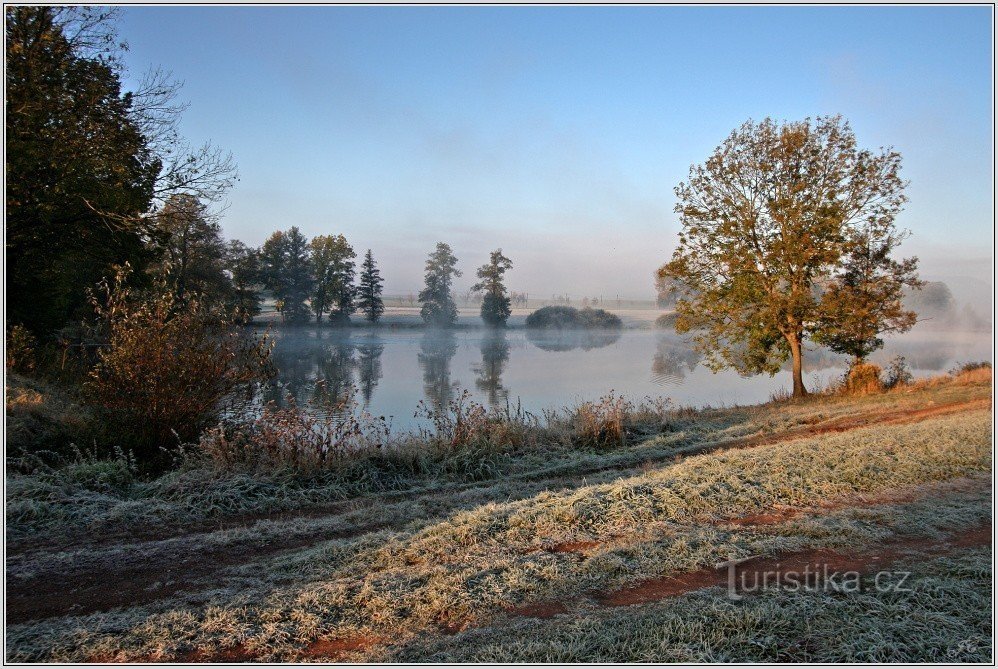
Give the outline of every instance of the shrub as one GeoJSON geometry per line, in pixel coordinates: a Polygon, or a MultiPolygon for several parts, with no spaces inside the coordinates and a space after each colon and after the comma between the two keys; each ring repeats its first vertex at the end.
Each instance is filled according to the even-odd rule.
{"type": "Polygon", "coordinates": [[[203,432],[199,444],[200,449],[218,468],[227,469],[316,471],[330,468],[347,458],[386,447],[389,437],[389,430],[383,418],[375,418],[364,412],[358,413],[351,397],[342,400],[321,415],[298,406],[293,397],[289,397],[288,407],[278,407],[273,403],[268,404],[256,419],[221,425],[203,432]]]}
{"type": "Polygon", "coordinates": [[[583,402],[575,412],[575,441],[582,445],[599,448],[611,448],[626,445],[625,422],[633,410],[633,404],[622,396],[616,396],[612,390],[608,395],[602,397],[597,402],[583,402]]]}
{"type": "Polygon", "coordinates": [[[98,318],[98,327],[103,343],[84,389],[90,402],[100,410],[115,440],[134,450],[142,465],[156,465],[162,449],[173,449],[180,443],[195,440],[203,429],[216,420],[226,400],[239,390],[273,373],[269,358],[271,347],[267,337],[250,336],[220,313],[203,305],[196,295],[184,301],[177,300],[164,280],[156,280],[151,291],[136,295],[125,283],[131,270],[126,266],[118,270],[113,281],[103,281],[99,286],[101,297],[90,296],[98,318]]]}
{"type": "Polygon", "coordinates": [[[6,382],[6,433],[8,462],[15,464],[17,469],[30,471],[38,462],[53,463],[61,456],[70,455],[72,443],[87,443],[91,429],[92,416],[66,390],[41,380],[24,378],[16,374],[8,374],[6,382]]]}
{"type": "Polygon", "coordinates": [[[515,447],[522,446],[531,427],[536,427],[537,419],[518,405],[514,408],[509,405],[504,409],[488,408],[471,400],[471,394],[465,389],[460,395],[441,408],[430,408],[424,401],[419,402],[415,417],[427,419],[432,425],[432,430],[420,430],[419,439],[445,450],[455,450],[474,445],[502,448],[509,446],[515,447]]]}
{"type": "Polygon", "coordinates": [[[883,386],[887,389],[891,389],[910,384],[914,378],[908,366],[904,356],[898,355],[891,360],[886,370],[886,379],[883,386]]]}
{"type": "Polygon", "coordinates": [[[950,373],[958,381],[964,383],[986,383],[992,381],[992,363],[987,361],[964,363],[955,367],[950,373]]]}
{"type": "Polygon", "coordinates": [[[845,383],[845,392],[852,394],[866,394],[880,392],[883,388],[880,378],[881,370],[879,366],[868,363],[858,362],[851,366],[847,373],[845,383]]]}
{"type": "Polygon", "coordinates": [[[81,489],[105,494],[120,495],[125,494],[136,480],[137,468],[134,458],[117,448],[111,458],[101,458],[96,451],[86,452],[74,448],[75,458],[67,465],[55,470],[54,476],[61,483],[81,489]]]}
{"type": "Polygon", "coordinates": [[[22,374],[30,374],[35,369],[35,350],[38,342],[28,329],[21,325],[17,324],[10,327],[7,331],[5,354],[6,371],[22,374]]]}
{"type": "Polygon", "coordinates": [[[972,372],[984,369],[988,370],[992,370],[992,363],[988,361],[982,361],[978,362],[970,362],[959,364],[950,372],[954,376],[969,372],[972,372]]]}
{"type": "Polygon", "coordinates": [[[594,309],[587,307],[580,310],[570,306],[546,306],[532,313],[527,317],[525,323],[528,328],[571,329],[618,329],[622,327],[622,322],[619,317],[602,309],[594,309]]]}

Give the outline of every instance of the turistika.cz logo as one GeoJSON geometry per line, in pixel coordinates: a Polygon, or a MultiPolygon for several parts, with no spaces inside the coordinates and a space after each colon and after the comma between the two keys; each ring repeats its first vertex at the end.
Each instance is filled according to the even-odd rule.
{"type": "Polygon", "coordinates": [[[858,570],[843,570],[819,561],[804,565],[785,568],[778,563],[774,566],[765,568],[753,567],[751,563],[759,556],[746,558],[732,559],[716,564],[716,569],[727,569],[727,589],[729,598],[738,601],[746,595],[770,589],[778,589],[791,592],[799,591],[848,593],[875,592],[910,592],[905,585],[911,572],[883,570],[865,575],[858,570]]]}

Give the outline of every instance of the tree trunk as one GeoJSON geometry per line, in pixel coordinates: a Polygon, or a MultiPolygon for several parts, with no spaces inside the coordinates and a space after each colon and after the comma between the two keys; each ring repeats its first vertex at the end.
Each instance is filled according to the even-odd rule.
{"type": "Polygon", "coordinates": [[[787,337],[791,349],[792,359],[793,391],[793,398],[800,398],[806,396],[807,392],[804,386],[802,376],[802,349],[801,338],[796,335],[791,335],[787,337]]]}

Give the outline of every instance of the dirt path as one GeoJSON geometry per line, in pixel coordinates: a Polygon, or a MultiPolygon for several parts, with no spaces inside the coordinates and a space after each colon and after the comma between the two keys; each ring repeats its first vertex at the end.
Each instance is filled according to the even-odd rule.
{"type": "MultiPolygon", "coordinates": [[[[398,527],[408,521],[400,520],[305,535],[276,541],[273,537],[192,549],[189,543],[156,551],[136,551],[136,557],[111,565],[54,566],[48,569],[41,566],[30,579],[7,580],[7,622],[9,624],[69,615],[80,615],[155,602],[185,591],[201,590],[228,568],[281,552],[291,551],[332,539],[356,537],[369,532],[398,527]]],[[[694,447],[682,453],[688,455],[733,448],[746,448],[834,432],[842,432],[874,424],[914,422],[941,415],[990,407],[990,398],[909,410],[868,412],[775,434],[720,441],[694,447]]],[[[353,510],[359,502],[355,499],[334,506],[255,516],[255,520],[291,520],[304,517],[323,517],[353,510]]],[[[787,513],[800,513],[804,510],[774,510],[771,521],[776,522],[790,518],[787,513]]],[[[762,517],[731,520],[727,522],[746,524],[765,524],[769,519],[762,517]]],[[[565,545],[556,548],[562,552],[582,550],[585,546],[565,545]]],[[[455,490],[449,490],[439,496],[454,496],[455,490]]],[[[867,505],[887,502],[868,499],[867,505]]],[[[248,518],[242,517],[239,524],[246,525],[248,518]]]]}

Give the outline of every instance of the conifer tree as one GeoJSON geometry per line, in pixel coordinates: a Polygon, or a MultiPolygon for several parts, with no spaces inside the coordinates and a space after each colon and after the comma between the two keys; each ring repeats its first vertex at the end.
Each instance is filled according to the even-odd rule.
{"type": "Polygon", "coordinates": [[[357,292],[357,307],[369,322],[376,323],[384,311],[383,301],[381,296],[383,283],[380,273],[374,261],[372,251],[368,248],[363,262],[357,292]]]}
{"type": "Polygon", "coordinates": [[[501,248],[491,253],[489,262],[478,269],[477,274],[480,281],[472,287],[472,291],[480,291],[484,293],[481,309],[481,316],[485,323],[494,327],[500,327],[505,325],[511,312],[511,301],[503,281],[503,276],[512,266],[511,260],[503,255],[501,248]]]}
{"type": "Polygon", "coordinates": [[[456,267],[457,260],[448,244],[440,242],[428,257],[425,268],[425,287],[419,294],[419,300],[422,304],[421,315],[425,323],[435,326],[444,327],[452,326],[456,322],[457,308],[453,298],[451,289],[453,278],[462,274],[456,267]]]}

